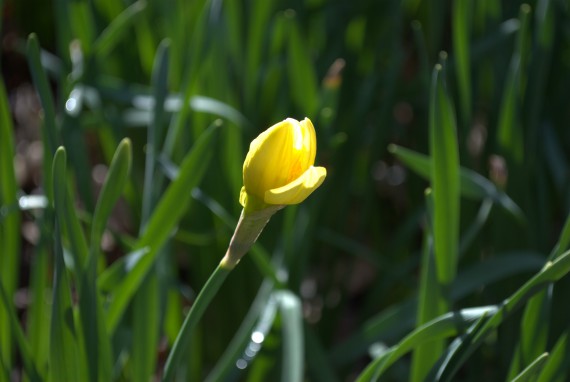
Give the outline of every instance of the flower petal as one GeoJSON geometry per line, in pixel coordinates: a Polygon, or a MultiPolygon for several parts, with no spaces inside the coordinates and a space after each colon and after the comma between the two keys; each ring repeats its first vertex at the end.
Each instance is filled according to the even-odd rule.
{"type": "Polygon", "coordinates": [[[317,188],[322,184],[326,176],[326,169],[322,167],[315,167],[311,166],[297,179],[284,186],[266,191],[264,199],[265,203],[276,205],[288,205],[301,203],[317,188]]]}

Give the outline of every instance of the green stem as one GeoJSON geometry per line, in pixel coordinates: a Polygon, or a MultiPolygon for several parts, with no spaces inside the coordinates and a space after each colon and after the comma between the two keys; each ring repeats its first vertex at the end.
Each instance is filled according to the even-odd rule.
{"type": "Polygon", "coordinates": [[[162,378],[162,382],[173,381],[175,372],[179,365],[182,357],[186,350],[194,329],[212,300],[220,288],[232,268],[220,264],[210,276],[203,288],[202,288],[190,310],[179,332],[166,362],[162,378]]]}

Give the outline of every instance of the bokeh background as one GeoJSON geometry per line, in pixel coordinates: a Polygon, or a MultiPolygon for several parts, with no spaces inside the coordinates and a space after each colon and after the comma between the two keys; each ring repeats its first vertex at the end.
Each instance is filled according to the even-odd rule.
{"type": "MultiPolygon", "coordinates": [[[[217,129],[183,197],[172,205],[169,235],[156,244],[154,264],[138,279],[110,338],[108,374],[99,371],[99,380],[147,381],[158,377],[187,310],[224,253],[241,209],[238,200],[244,158],[250,141],[267,127],[288,117],[313,120],[318,141],[317,164],[328,168],[327,181],[302,205],[286,208],[271,219],[254,251],[239,264],[209,308],[185,354],[183,380],[280,380],[290,365],[289,352],[300,355],[304,381],[354,381],[372,360],[420,325],[448,311],[498,304],[515,292],[545,264],[566,250],[568,238],[560,235],[569,210],[570,98],[570,0],[508,1],[234,0],[136,0],[3,0],[2,5],[2,71],[5,94],[2,101],[2,141],[0,273],[6,298],[0,314],[1,380],[28,380],[32,366],[41,380],[60,380],[54,372],[54,325],[53,291],[57,275],[57,235],[50,193],[53,152],[59,144],[67,150],[66,180],[77,220],[89,242],[96,202],[118,143],[127,136],[132,141],[132,167],[102,236],[97,275],[98,293],[110,302],[126,282],[143,229],[189,151],[210,126],[217,129]],[[433,255],[429,196],[424,195],[433,172],[401,147],[426,155],[434,154],[429,132],[438,125],[429,104],[436,99],[448,106],[458,162],[479,187],[473,195],[462,194],[448,242],[456,245],[453,281],[440,289],[429,287],[433,255]],[[301,318],[296,335],[286,322],[301,318]],[[443,301],[443,308],[429,309],[430,301],[443,301]],[[155,163],[148,174],[144,168],[150,157],[155,163]],[[14,316],[25,339],[18,339],[14,316]],[[433,91],[439,82],[444,96],[433,91]]],[[[570,351],[565,350],[570,317],[568,298],[570,280],[566,276],[542,293],[543,302],[514,311],[482,340],[452,374],[455,381],[494,381],[512,379],[541,354],[557,347],[562,371],[568,364],[570,351]],[[541,317],[533,327],[524,316],[541,317]]],[[[423,380],[452,340],[437,338],[427,349],[402,357],[383,374],[382,381],[423,380]]],[[[78,274],[73,265],[73,233],[60,234],[69,278],[68,294],[79,334],[78,274]]],[[[88,379],[89,362],[83,360],[78,373],[88,379]]],[[[566,380],[563,373],[543,376],[541,380],[566,380]]],[[[541,370],[550,362],[539,359],[541,370]]],[[[79,349],[84,340],[76,334],[79,349]]]]}

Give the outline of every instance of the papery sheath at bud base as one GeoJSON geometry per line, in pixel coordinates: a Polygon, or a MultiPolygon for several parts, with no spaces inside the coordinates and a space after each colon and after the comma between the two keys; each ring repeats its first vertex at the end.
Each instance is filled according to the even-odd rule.
{"type": "Polygon", "coordinates": [[[244,208],[229,248],[222,263],[233,267],[253,244],[272,215],[284,206],[301,203],[316,189],[321,185],[326,176],[326,168],[313,166],[316,154],[316,139],[315,130],[310,120],[306,118],[301,121],[289,118],[270,127],[253,140],[243,165],[243,185],[240,196],[240,202],[244,208]]]}

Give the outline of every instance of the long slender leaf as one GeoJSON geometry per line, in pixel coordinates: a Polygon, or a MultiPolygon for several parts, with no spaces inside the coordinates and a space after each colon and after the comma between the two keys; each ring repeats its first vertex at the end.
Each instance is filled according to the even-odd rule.
{"type": "Polygon", "coordinates": [[[97,57],[102,58],[108,54],[117,44],[127,29],[135,22],[137,17],[146,7],[146,1],[141,0],[134,3],[127,8],[111,22],[93,43],[93,55],[97,57]]]}
{"type": "Polygon", "coordinates": [[[541,372],[545,365],[549,357],[549,353],[544,353],[538,357],[526,368],[518,375],[511,382],[531,382],[536,380],[538,376],[541,372]]]}
{"type": "Polygon", "coordinates": [[[460,186],[459,171],[459,159],[455,115],[453,106],[445,88],[445,80],[442,65],[437,64],[433,71],[432,78],[430,101],[430,153],[433,162],[430,179],[432,185],[434,210],[433,223],[434,248],[436,272],[439,283],[444,287],[452,282],[456,273],[458,253],[459,231],[459,190],[460,186]]]}
{"type": "Polygon", "coordinates": [[[91,231],[91,257],[94,252],[98,252],[100,241],[108,219],[116,203],[123,191],[129,176],[132,159],[132,153],[131,142],[128,138],[124,138],[119,144],[113,157],[96,205],[93,217],[91,231]]]}
{"type": "MultiPolygon", "coordinates": [[[[141,233],[158,201],[162,180],[162,173],[157,170],[158,155],[162,147],[163,133],[166,120],[164,105],[168,90],[168,73],[170,58],[170,40],[164,40],[158,47],[152,74],[152,81],[154,105],[152,112],[152,118],[147,129],[147,143],[141,224],[141,233]]],[[[133,327],[135,334],[132,345],[133,365],[133,380],[143,382],[148,380],[156,369],[156,348],[159,337],[159,282],[156,267],[152,267],[146,276],[144,281],[137,290],[133,303],[134,314],[133,327]]],[[[156,251],[161,252],[163,247],[156,247],[156,251]]],[[[158,255],[158,259],[163,259],[163,256],[158,255]]]]}
{"type": "Polygon", "coordinates": [[[246,316],[242,321],[239,328],[235,333],[231,341],[228,345],[224,353],[220,358],[206,379],[207,382],[212,382],[222,380],[229,374],[230,368],[235,366],[236,361],[243,352],[246,347],[248,341],[251,337],[255,323],[259,318],[267,305],[273,288],[273,283],[269,281],[265,281],[260,288],[257,295],[252,304],[246,316]]]}
{"type": "MultiPolygon", "coordinates": [[[[17,204],[17,187],[14,165],[14,142],[12,122],[3,81],[0,81],[0,206],[7,206],[17,204]]],[[[19,235],[21,216],[17,209],[8,213],[4,219],[0,219],[0,262],[0,282],[8,295],[12,296],[17,288],[20,260],[20,240],[19,235]]],[[[13,360],[12,353],[13,336],[10,327],[8,315],[0,312],[0,358],[7,369],[11,369],[13,360]]]]}
{"type": "Polygon", "coordinates": [[[568,371],[568,366],[570,362],[570,352],[568,340],[568,331],[566,331],[559,338],[553,348],[547,361],[541,373],[537,379],[538,382],[560,382],[567,379],[568,371]]]}
{"type": "Polygon", "coordinates": [[[61,245],[61,233],[58,227],[66,221],[65,207],[67,203],[66,156],[64,148],[59,148],[55,153],[53,165],[54,195],[54,202],[57,219],[55,237],[55,262],[53,296],[52,314],[50,333],[50,371],[53,380],[74,382],[79,380],[79,355],[75,333],[75,327],[73,315],[73,308],[71,302],[71,292],[63,257],[63,251],[61,245]]]}
{"type": "Polygon", "coordinates": [[[39,382],[44,380],[40,374],[32,356],[30,346],[19,323],[19,321],[13,306],[2,284],[0,282],[0,294],[1,302],[0,306],[4,307],[3,311],[6,317],[13,335],[22,359],[23,366],[28,378],[33,382],[39,382]]]}
{"type": "Polygon", "coordinates": [[[35,34],[31,34],[28,39],[27,48],[28,59],[34,84],[38,92],[44,113],[44,118],[43,122],[45,127],[44,134],[45,149],[50,156],[54,154],[59,142],[59,136],[56,121],[55,107],[48,80],[41,63],[40,58],[40,51],[38,38],[35,34]]]}
{"type": "Polygon", "coordinates": [[[437,373],[432,377],[428,377],[429,380],[438,381],[447,380],[447,373],[453,375],[453,365],[449,362],[457,357],[456,355],[466,351],[472,343],[474,336],[486,321],[488,315],[484,314],[470,326],[466,333],[458,337],[451,343],[446,352],[439,365],[432,370],[437,373]]]}
{"type": "Polygon", "coordinates": [[[284,382],[302,381],[304,372],[304,338],[302,317],[301,302],[299,298],[290,291],[282,290],[275,293],[275,297],[278,302],[283,319],[283,342],[284,346],[283,353],[283,367],[281,380],[284,382]]]}
{"type": "Polygon", "coordinates": [[[471,118],[471,96],[472,92],[470,79],[471,77],[470,53],[469,48],[471,9],[472,3],[467,0],[454,1],[453,8],[453,35],[452,33],[454,51],[454,55],[456,67],[456,72],[459,94],[461,115],[460,119],[462,127],[465,129],[471,118]]]}
{"type": "Polygon", "coordinates": [[[383,372],[397,360],[415,347],[425,342],[448,337],[455,335],[468,327],[471,322],[478,320],[481,316],[495,312],[499,309],[495,306],[478,308],[466,309],[456,312],[451,312],[437,318],[429,322],[415,330],[407,336],[398,344],[388,350],[369,364],[365,370],[360,375],[356,381],[360,382],[376,380],[381,376],[383,372]]]}
{"type": "MultiPolygon", "coordinates": [[[[376,341],[387,339],[393,340],[403,335],[414,327],[417,302],[416,299],[412,298],[387,309],[366,321],[359,330],[346,340],[332,349],[330,357],[335,364],[344,365],[365,353],[369,345],[376,341]]],[[[517,252],[503,254],[475,265],[459,273],[455,282],[451,288],[451,295],[452,301],[457,301],[482,287],[519,273],[539,270],[544,263],[544,258],[538,254],[517,252]]]]}
{"type": "Polygon", "coordinates": [[[151,216],[137,244],[137,249],[150,248],[149,252],[139,258],[129,274],[124,278],[120,286],[115,288],[115,292],[107,313],[107,326],[110,333],[114,333],[127,305],[153,264],[159,249],[167,239],[186,211],[191,201],[191,195],[189,191],[198,184],[207,169],[212,155],[216,126],[216,124],[204,132],[196,142],[181,164],[178,176],[168,187],[151,216]]]}
{"type": "MultiPolygon", "coordinates": [[[[492,182],[472,170],[465,168],[460,168],[460,189],[461,193],[464,197],[477,200],[481,200],[485,198],[490,198],[513,215],[521,223],[526,220],[522,211],[512,199],[502,191],[497,188],[492,182]]],[[[433,166],[431,159],[424,155],[396,145],[390,145],[388,150],[399,158],[403,162],[415,172],[428,180],[433,166]]]]}
{"type": "Polygon", "coordinates": [[[570,271],[570,252],[566,252],[555,261],[547,263],[540,272],[528,281],[510,297],[504,301],[499,310],[488,318],[490,319],[474,334],[472,345],[462,352],[454,354],[449,361],[454,366],[450,370],[447,378],[451,379],[455,373],[467,359],[481,344],[490,333],[498,328],[500,324],[518,308],[531,297],[543,288],[554,282],[556,282],[570,271]]]}
{"type": "MultiPolygon", "coordinates": [[[[424,238],[421,269],[420,283],[418,295],[418,306],[417,311],[416,328],[424,324],[446,312],[447,301],[442,294],[442,290],[437,280],[434,254],[433,247],[433,226],[428,222],[424,238]]],[[[423,344],[414,349],[410,381],[423,381],[427,373],[443,351],[444,344],[441,340],[423,344]]],[[[433,222],[433,201],[431,191],[427,189],[426,194],[426,200],[429,222],[433,222]]]]}

